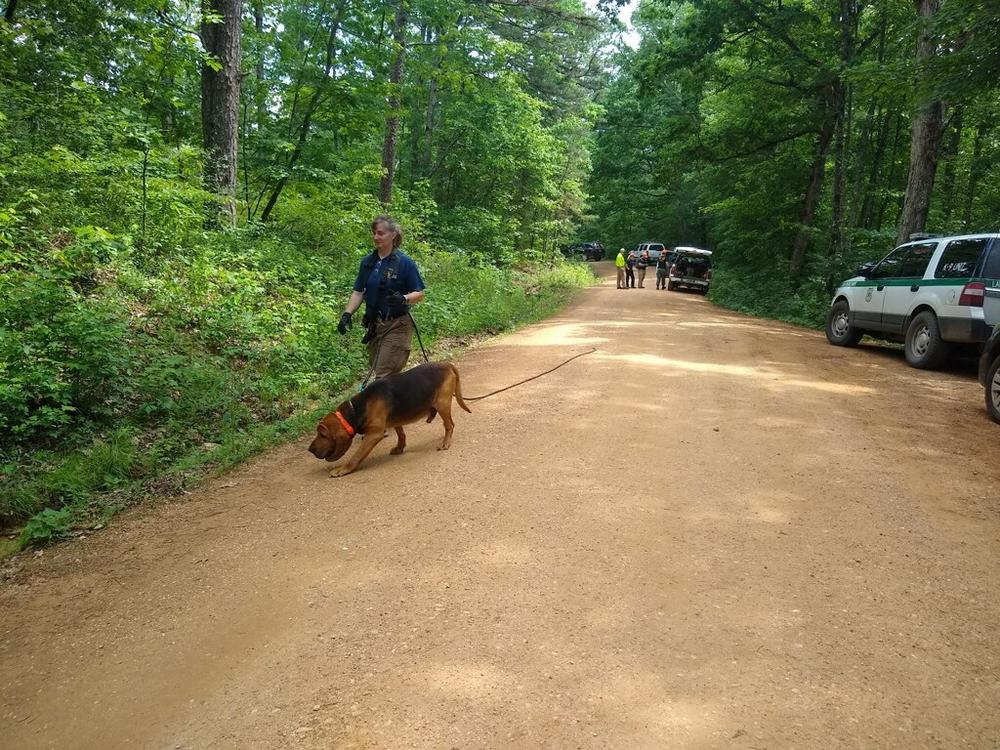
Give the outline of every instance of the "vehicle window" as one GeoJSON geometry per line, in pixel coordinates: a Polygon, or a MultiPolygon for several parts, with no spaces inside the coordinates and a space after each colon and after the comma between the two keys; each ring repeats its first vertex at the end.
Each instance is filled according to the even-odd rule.
{"type": "Polygon", "coordinates": [[[885,258],[874,268],[870,278],[875,279],[890,278],[898,276],[899,268],[908,250],[908,247],[901,247],[893,251],[890,255],[885,258]]]}
{"type": "Polygon", "coordinates": [[[947,245],[935,272],[935,278],[968,278],[973,276],[988,240],[982,237],[981,239],[970,239],[954,240],[947,245]]]}
{"type": "Polygon", "coordinates": [[[983,271],[982,276],[989,279],[1000,279],[1000,240],[994,239],[987,259],[983,271]]]}
{"type": "Polygon", "coordinates": [[[922,278],[926,271],[930,260],[937,246],[937,242],[932,242],[910,246],[906,255],[900,265],[898,271],[895,275],[901,278],[922,278]]]}
{"type": "Polygon", "coordinates": [[[650,244],[649,247],[650,252],[662,252],[665,247],[661,244],[650,244]]]}

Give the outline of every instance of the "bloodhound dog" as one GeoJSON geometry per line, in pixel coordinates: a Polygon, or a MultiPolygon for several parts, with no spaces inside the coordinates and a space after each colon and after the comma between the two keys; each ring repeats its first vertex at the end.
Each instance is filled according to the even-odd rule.
{"type": "Polygon", "coordinates": [[[308,450],[319,459],[334,462],[347,452],[356,433],[363,436],[361,444],[345,463],[333,469],[329,476],[340,477],[355,471],[378,443],[383,439],[388,428],[395,428],[397,443],[390,453],[399,455],[405,450],[406,438],[402,426],[424,419],[429,423],[440,413],[445,429],[444,439],[437,450],[446,450],[450,447],[454,425],[451,413],[452,397],[467,412],[472,413],[462,398],[458,369],[451,363],[429,363],[374,381],[361,392],[343,403],[319,422],[316,435],[308,450]]]}

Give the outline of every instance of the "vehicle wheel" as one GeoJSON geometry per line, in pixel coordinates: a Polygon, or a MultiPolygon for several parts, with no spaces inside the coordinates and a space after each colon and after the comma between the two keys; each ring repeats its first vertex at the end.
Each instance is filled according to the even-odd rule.
{"type": "Polygon", "coordinates": [[[864,332],[851,325],[849,316],[850,310],[847,300],[838,300],[830,309],[828,313],[825,328],[828,341],[831,345],[848,347],[857,345],[863,336],[864,332]]]}
{"type": "Polygon", "coordinates": [[[993,420],[1000,423],[1000,355],[994,359],[987,372],[985,391],[985,398],[987,411],[993,420]]]}
{"type": "Polygon", "coordinates": [[[912,366],[919,369],[936,369],[943,364],[948,355],[950,347],[941,337],[938,322],[935,315],[931,312],[925,310],[914,317],[907,329],[905,340],[905,356],[908,363],[912,366]]]}

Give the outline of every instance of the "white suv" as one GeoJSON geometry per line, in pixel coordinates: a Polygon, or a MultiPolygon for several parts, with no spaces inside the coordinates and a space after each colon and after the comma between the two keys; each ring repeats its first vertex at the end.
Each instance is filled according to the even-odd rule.
{"type": "Polygon", "coordinates": [[[905,358],[911,366],[928,370],[940,366],[948,356],[951,343],[981,344],[991,334],[983,315],[984,289],[1000,279],[1000,233],[915,240],[899,246],[878,263],[865,265],[858,269],[858,276],[845,281],[835,292],[826,322],[826,332],[829,343],[840,346],[855,346],[864,334],[905,341],[905,358]]]}
{"type": "Polygon", "coordinates": [[[661,253],[665,251],[665,246],[661,243],[649,242],[639,244],[635,252],[637,256],[641,256],[644,251],[648,251],[650,262],[655,264],[661,253]]]}

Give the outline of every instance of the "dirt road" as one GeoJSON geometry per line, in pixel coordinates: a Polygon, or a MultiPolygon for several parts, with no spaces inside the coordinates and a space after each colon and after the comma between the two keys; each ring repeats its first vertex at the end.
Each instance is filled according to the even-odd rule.
{"type": "Polygon", "coordinates": [[[360,473],[336,481],[306,452],[307,436],[179,501],[126,515],[109,530],[28,559],[0,589],[0,745],[9,748],[665,748],[997,747],[1000,742],[1000,429],[984,415],[981,392],[970,373],[918,373],[886,348],[836,349],[815,332],[723,312],[695,294],[655,291],[651,276],[644,290],[618,291],[610,277],[555,319],[491,342],[459,359],[466,396],[485,392],[538,372],[592,346],[598,351],[532,383],[458,411],[453,449],[437,453],[441,422],[411,428],[407,453],[393,458],[385,440],[360,473]]]}

